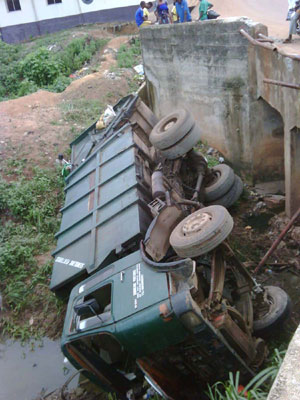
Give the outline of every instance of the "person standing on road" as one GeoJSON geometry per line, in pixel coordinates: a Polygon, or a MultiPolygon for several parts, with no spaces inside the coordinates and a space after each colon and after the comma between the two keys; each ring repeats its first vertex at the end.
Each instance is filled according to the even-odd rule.
{"type": "Polygon", "coordinates": [[[173,5],[173,7],[171,11],[173,22],[174,23],[179,23],[179,20],[176,9],[176,3],[174,0],[173,5]]]}
{"type": "Polygon", "coordinates": [[[169,10],[167,1],[163,0],[158,0],[158,4],[156,9],[157,15],[156,14],[159,24],[165,24],[172,23],[172,16],[169,10]]]}
{"type": "Polygon", "coordinates": [[[207,13],[209,9],[213,7],[213,4],[209,3],[207,0],[200,0],[199,11],[199,20],[203,21],[208,19],[208,15],[207,13]]]}
{"type": "Polygon", "coordinates": [[[139,28],[143,26],[146,26],[151,24],[151,21],[148,21],[146,16],[145,18],[144,15],[144,10],[146,7],[146,2],[144,1],[143,0],[140,4],[140,6],[136,12],[135,17],[136,23],[139,28]]]}
{"type": "Polygon", "coordinates": [[[292,35],[297,33],[297,22],[300,17],[300,2],[299,0],[295,2],[295,12],[291,18],[290,22],[289,35],[287,39],[285,39],[283,43],[291,43],[292,41],[292,35]]]}
{"type": "Polygon", "coordinates": [[[143,14],[145,21],[143,22],[149,21],[149,11],[147,11],[153,7],[153,3],[152,2],[148,2],[147,4],[146,2],[146,6],[143,10],[143,14]]]}
{"type": "Polygon", "coordinates": [[[176,9],[179,20],[180,23],[193,21],[192,20],[191,15],[188,7],[187,0],[177,0],[176,3],[176,9]]]}

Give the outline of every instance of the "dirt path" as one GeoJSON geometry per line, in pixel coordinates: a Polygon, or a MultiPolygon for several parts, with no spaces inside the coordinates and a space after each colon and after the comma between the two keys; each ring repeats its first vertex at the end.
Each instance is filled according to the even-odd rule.
{"type": "Polygon", "coordinates": [[[112,78],[109,74],[109,70],[116,66],[115,54],[120,46],[129,40],[129,36],[120,36],[111,39],[101,52],[101,63],[98,71],[79,79],[75,79],[63,93],[52,93],[44,90],[13,100],[5,101],[0,103],[0,152],[1,160],[10,158],[27,159],[28,163],[42,167],[53,165],[57,154],[67,148],[68,144],[74,135],[74,131],[78,132],[87,127],[71,123],[65,118],[64,109],[72,108],[73,104],[80,101],[87,104],[91,100],[96,100],[104,106],[108,103],[113,103],[128,93],[128,78],[132,77],[133,72],[125,71],[123,75],[112,78]]]}

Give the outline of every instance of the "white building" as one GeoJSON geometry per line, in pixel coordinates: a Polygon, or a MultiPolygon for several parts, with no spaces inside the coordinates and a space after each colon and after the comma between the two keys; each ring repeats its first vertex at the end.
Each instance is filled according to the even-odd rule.
{"type": "Polygon", "coordinates": [[[9,43],[18,42],[35,36],[60,30],[87,23],[100,23],[118,21],[132,21],[135,17],[135,12],[139,4],[139,0],[0,0],[0,29],[2,40],[9,43]]]}

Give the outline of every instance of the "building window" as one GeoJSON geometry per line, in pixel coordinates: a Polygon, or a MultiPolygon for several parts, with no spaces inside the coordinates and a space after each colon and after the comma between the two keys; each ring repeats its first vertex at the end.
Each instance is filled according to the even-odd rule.
{"type": "Polygon", "coordinates": [[[46,0],[48,1],[48,5],[57,4],[58,3],[62,3],[62,0],[46,0]]]}
{"type": "Polygon", "coordinates": [[[18,0],[5,0],[7,1],[7,5],[9,12],[14,11],[16,11],[21,10],[20,1],[18,0]]]}

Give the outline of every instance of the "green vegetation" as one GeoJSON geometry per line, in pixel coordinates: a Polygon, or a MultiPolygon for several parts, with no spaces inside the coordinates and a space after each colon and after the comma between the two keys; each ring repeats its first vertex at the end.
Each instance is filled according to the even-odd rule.
{"type": "Polygon", "coordinates": [[[35,46],[30,43],[19,45],[10,45],[0,41],[0,100],[18,97],[34,92],[40,88],[46,89],[55,92],[61,92],[68,86],[71,81],[69,75],[82,67],[85,63],[89,62],[94,54],[107,43],[107,39],[95,39],[87,35],[83,37],[76,38],[71,41],[62,44],[49,46],[49,39],[41,38],[35,40],[35,46]]]}
{"type": "MultiPolygon", "coordinates": [[[[1,220],[0,231],[0,289],[4,299],[4,310],[0,322],[2,333],[23,340],[42,335],[49,330],[47,316],[54,315],[56,322],[62,309],[60,301],[50,292],[48,288],[52,265],[49,256],[45,258],[44,264],[37,261],[37,256],[50,250],[54,245],[54,233],[59,229],[59,210],[63,201],[63,181],[61,175],[56,170],[46,171],[36,168],[32,172],[32,176],[30,180],[21,176],[19,180],[7,182],[0,178],[0,216],[1,220]]],[[[27,163],[20,161],[7,163],[5,174],[10,175],[22,171],[27,163]]]]}
{"type": "Polygon", "coordinates": [[[119,68],[131,68],[141,62],[141,47],[140,40],[138,39],[132,39],[131,43],[129,44],[125,44],[121,45],[118,51],[117,56],[117,64],[119,68]]]}
{"type": "Polygon", "coordinates": [[[240,384],[240,374],[238,371],[234,377],[233,373],[229,373],[229,379],[225,382],[218,382],[211,386],[208,386],[208,390],[207,395],[210,400],[266,400],[269,391],[276,377],[284,357],[286,351],[279,351],[275,349],[267,367],[258,373],[245,387],[240,384]]]}

